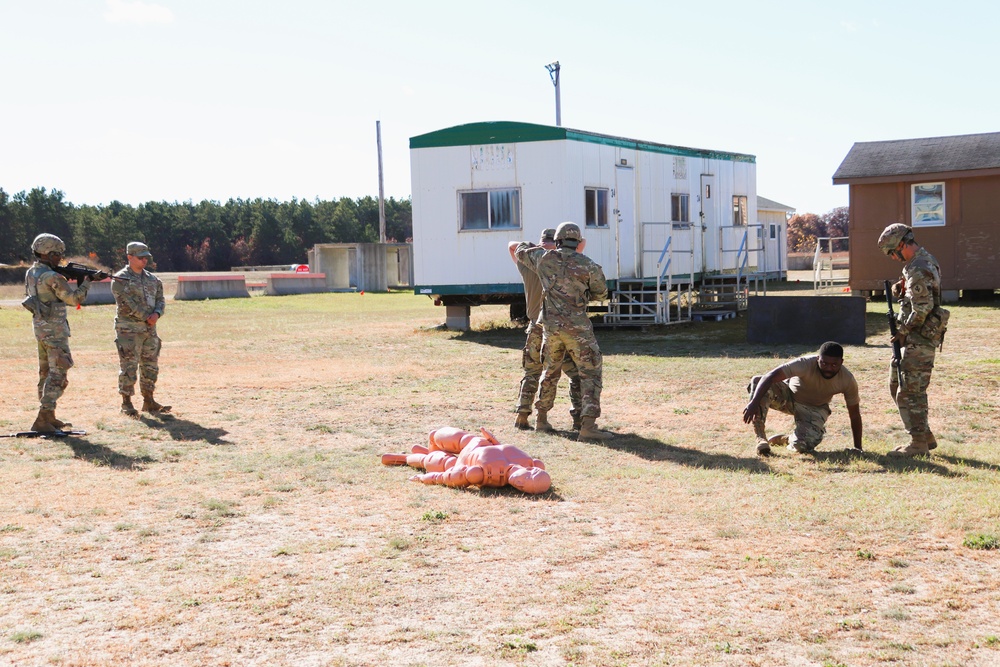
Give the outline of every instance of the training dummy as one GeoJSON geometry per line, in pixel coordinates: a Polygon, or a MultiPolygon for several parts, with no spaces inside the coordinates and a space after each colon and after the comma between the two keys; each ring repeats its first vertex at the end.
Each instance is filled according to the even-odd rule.
{"type": "Polygon", "coordinates": [[[457,428],[446,427],[429,432],[429,446],[413,445],[410,454],[384,454],[381,462],[386,465],[406,465],[427,471],[414,476],[410,480],[459,488],[470,486],[491,487],[501,487],[508,484],[525,493],[538,494],[546,492],[551,487],[551,479],[540,460],[533,459],[514,445],[501,444],[487,429],[481,429],[481,436],[457,428]]]}

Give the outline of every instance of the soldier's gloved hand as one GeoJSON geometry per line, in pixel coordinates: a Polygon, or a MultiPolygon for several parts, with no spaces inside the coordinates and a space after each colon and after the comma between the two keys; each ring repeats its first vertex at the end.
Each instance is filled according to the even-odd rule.
{"type": "Polygon", "coordinates": [[[91,278],[95,281],[99,281],[107,279],[110,276],[107,272],[99,271],[91,278]]]}

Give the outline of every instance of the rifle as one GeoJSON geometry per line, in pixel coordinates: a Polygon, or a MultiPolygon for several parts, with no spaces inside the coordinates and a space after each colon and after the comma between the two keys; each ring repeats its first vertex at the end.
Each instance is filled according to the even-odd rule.
{"type": "Polygon", "coordinates": [[[80,283],[86,276],[95,282],[109,277],[115,280],[128,282],[128,278],[111,275],[105,272],[93,269],[78,263],[70,262],[63,266],[52,267],[53,270],[70,280],[76,279],[80,283]]]}
{"type": "MultiPolygon", "coordinates": [[[[884,280],[884,284],[885,296],[888,308],[887,313],[890,333],[893,339],[897,336],[897,328],[895,314],[893,308],[893,303],[891,287],[888,280],[884,280]]],[[[892,343],[893,350],[892,365],[896,371],[897,381],[900,387],[904,385],[903,376],[900,367],[902,353],[900,341],[894,339],[892,343]]]]}

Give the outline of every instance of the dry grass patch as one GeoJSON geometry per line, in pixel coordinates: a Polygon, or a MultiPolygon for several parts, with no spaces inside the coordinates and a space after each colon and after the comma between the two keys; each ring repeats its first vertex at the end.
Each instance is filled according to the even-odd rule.
{"type": "MultiPolygon", "coordinates": [[[[998,357],[990,337],[1000,323],[995,307],[958,306],[931,385],[932,421],[941,444],[930,459],[898,462],[883,455],[905,438],[885,387],[887,351],[879,303],[869,308],[869,345],[847,347],[847,364],[861,382],[867,453],[851,456],[847,411],[835,404],[827,439],[814,456],[755,456],[751,430],[740,422],[746,379],[808,349],[745,344],[745,319],[638,331],[598,331],[605,358],[603,425],[619,434],[603,446],[573,441],[565,391],[549,418],[560,432],[548,436],[511,428],[523,335],[498,307],[476,309],[471,333],[440,331],[443,314],[425,298],[406,294],[322,295],[167,304],[159,395],[176,409],[173,417],[129,419],[118,414],[111,305],[70,312],[75,367],[58,413],[89,433],[62,441],[1,440],[0,459],[0,664],[532,665],[765,665],[990,664],[998,654],[998,566],[990,537],[1000,534],[998,357]],[[547,462],[554,489],[536,498],[505,490],[456,490],[410,483],[411,471],[379,465],[380,453],[404,451],[440,426],[484,427],[547,462]]],[[[19,430],[34,418],[35,355],[27,312],[0,308],[0,362],[7,391],[0,394],[0,430],[19,430]]],[[[791,421],[775,414],[774,429],[791,421]]]]}

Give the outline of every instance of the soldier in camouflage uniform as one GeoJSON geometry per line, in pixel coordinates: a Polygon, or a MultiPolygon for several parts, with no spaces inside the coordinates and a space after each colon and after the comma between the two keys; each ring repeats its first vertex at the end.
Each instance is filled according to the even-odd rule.
{"type": "Polygon", "coordinates": [[[912,228],[896,222],[885,228],[878,240],[878,246],[887,255],[904,263],[902,279],[892,286],[892,295],[901,305],[897,316],[897,335],[890,340],[901,344],[902,358],[897,369],[890,368],[890,392],[898,408],[901,419],[911,439],[910,443],[887,453],[891,456],[902,457],[926,455],[938,445],[929,427],[927,390],[934,364],[936,348],[942,344],[949,314],[941,305],[941,283],[940,266],[934,257],[915,242],[912,228]]]}
{"type": "Polygon", "coordinates": [[[804,453],[812,452],[822,440],[826,431],[825,425],[831,413],[829,403],[834,395],[843,394],[850,419],[854,449],[861,452],[863,431],[858,384],[852,373],[843,366],[843,346],[830,340],[821,346],[818,354],[798,358],[774,369],[762,376],[754,376],[746,388],[751,397],[743,412],[743,422],[752,423],[757,439],[757,452],[761,455],[769,455],[771,445],[786,444],[789,450],[804,453]],[[794,431],[789,435],[779,435],[768,439],[765,430],[766,420],[769,408],[794,416],[794,431]]]}
{"type": "Polygon", "coordinates": [[[527,243],[520,243],[514,252],[518,260],[536,272],[541,283],[543,296],[539,321],[543,327],[542,355],[544,368],[537,404],[536,431],[553,430],[547,419],[547,413],[553,407],[561,367],[565,356],[569,356],[576,365],[580,379],[582,400],[579,440],[604,440],[612,435],[596,428],[596,419],[601,415],[600,398],[602,386],[602,357],[587,312],[588,302],[607,298],[607,284],[602,268],[592,260],[580,253],[584,245],[580,229],[574,222],[564,222],[558,226],[555,236],[557,249],[547,251],[527,243]]]}
{"type": "Polygon", "coordinates": [[[115,320],[116,342],[120,364],[118,386],[122,399],[121,412],[130,416],[137,416],[137,412],[131,401],[138,375],[141,394],[143,398],[142,411],[152,413],[168,413],[172,407],[158,404],[154,399],[154,392],[158,374],[158,358],[162,343],[156,332],[156,322],[164,314],[165,303],[162,282],[145,268],[151,256],[148,246],[140,242],[132,242],[127,245],[127,266],[114,275],[126,279],[112,283],[112,291],[117,304],[117,312],[115,320]]]}
{"type": "Polygon", "coordinates": [[[39,368],[39,378],[37,389],[40,405],[38,415],[31,427],[33,431],[50,433],[72,425],[56,418],[55,412],[58,401],[68,384],[67,374],[73,363],[69,345],[70,329],[66,314],[66,305],[79,306],[86,300],[91,280],[88,276],[80,280],[76,289],[70,286],[66,278],[52,269],[58,266],[65,252],[65,245],[59,237],[49,234],[40,234],[33,241],[32,250],[36,260],[26,273],[25,280],[26,297],[22,303],[32,314],[33,331],[37,341],[39,368]]]}
{"type": "MultiPolygon", "coordinates": [[[[524,285],[526,310],[529,321],[526,330],[526,340],[522,356],[522,367],[524,371],[520,386],[515,427],[521,429],[531,429],[528,418],[531,413],[543,368],[541,352],[543,335],[543,326],[538,321],[541,312],[542,298],[542,288],[537,273],[516,259],[515,253],[518,243],[511,242],[508,249],[522,277],[524,285]]],[[[574,430],[579,430],[580,426],[582,402],[579,377],[575,365],[570,357],[566,355],[562,370],[570,379],[570,396],[572,407],[571,412],[574,430]]],[[[555,229],[543,229],[539,245],[546,250],[555,250],[555,229]]]]}

